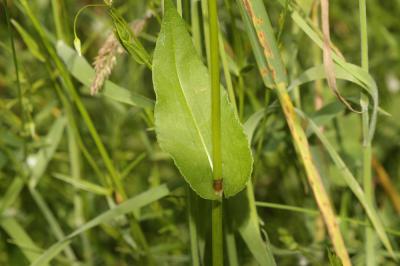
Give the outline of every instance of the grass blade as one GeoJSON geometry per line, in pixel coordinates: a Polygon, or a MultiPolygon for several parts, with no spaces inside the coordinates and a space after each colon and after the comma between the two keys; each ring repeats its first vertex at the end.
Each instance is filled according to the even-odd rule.
{"type": "MultiPolygon", "coordinates": [[[[259,44],[263,47],[263,57],[269,68],[275,86],[275,90],[277,94],[293,139],[294,145],[299,156],[304,165],[307,175],[308,181],[313,191],[315,198],[325,222],[333,245],[337,254],[341,259],[344,266],[352,265],[351,263],[340,231],[338,227],[334,211],[322,182],[321,178],[312,160],[311,154],[306,136],[296,116],[292,102],[287,91],[287,80],[286,71],[283,65],[268,15],[265,10],[264,3],[260,0],[243,0],[238,2],[246,10],[246,14],[251,20],[254,31],[248,30],[248,35],[253,35],[256,33],[259,44]]],[[[259,68],[263,66],[258,65],[259,68]]]]}
{"type": "Polygon", "coordinates": [[[106,196],[110,196],[112,192],[111,190],[87,181],[75,178],[72,178],[66,175],[58,173],[53,173],[52,175],[56,178],[65,182],[73,186],[78,189],[84,190],[95,194],[106,196]]]}
{"type": "Polygon", "coordinates": [[[226,205],[230,215],[230,219],[232,219],[232,226],[234,229],[239,231],[240,235],[246,244],[249,250],[259,265],[266,266],[272,266],[276,265],[274,258],[272,254],[270,243],[265,243],[261,236],[258,216],[256,208],[253,189],[250,183],[246,188],[246,189],[234,197],[227,200],[226,205]]]}
{"type": "Polygon", "coordinates": [[[384,227],[382,223],[379,218],[378,214],[371,202],[368,200],[366,195],[348,168],[327,138],[325,136],[321,131],[318,125],[313,122],[314,121],[307,117],[300,110],[296,111],[304,118],[305,118],[309,125],[311,130],[313,131],[320,140],[330,156],[342,174],[342,176],[348,186],[362,205],[370,220],[377,234],[384,245],[389,252],[393,251],[388,237],[385,232],[384,227]]]}
{"type": "Polygon", "coordinates": [[[71,242],[73,238],[92,228],[97,226],[103,223],[106,223],[112,220],[121,215],[127,214],[133,211],[143,207],[164,197],[169,195],[176,185],[169,187],[165,184],[146,191],[125,201],[119,205],[114,208],[107,211],[101,214],[89,221],[73,232],[61,240],[50,247],[37,259],[30,266],[39,266],[49,262],[67,245],[71,242]]]}
{"type": "Polygon", "coordinates": [[[29,183],[29,186],[33,188],[36,186],[40,179],[43,175],[59,144],[63,135],[66,124],[66,119],[63,115],[55,121],[50,130],[48,134],[44,139],[44,147],[35,154],[28,155],[27,161],[28,165],[31,169],[31,175],[29,183]]]}
{"type": "MultiPolygon", "coordinates": [[[[0,224],[3,229],[13,240],[16,245],[19,246],[22,252],[30,263],[37,259],[40,255],[41,250],[33,241],[16,219],[12,218],[1,219],[0,224]]],[[[47,265],[46,263],[42,266],[47,265]]]]}
{"type": "MultiPolygon", "coordinates": [[[[66,65],[70,73],[87,87],[90,87],[95,76],[95,71],[85,59],[77,54],[76,51],[69,47],[63,42],[57,42],[57,52],[66,65]]],[[[153,108],[154,101],[143,96],[127,90],[109,81],[105,81],[104,88],[100,94],[101,94],[115,101],[143,108],[153,108]]]]}

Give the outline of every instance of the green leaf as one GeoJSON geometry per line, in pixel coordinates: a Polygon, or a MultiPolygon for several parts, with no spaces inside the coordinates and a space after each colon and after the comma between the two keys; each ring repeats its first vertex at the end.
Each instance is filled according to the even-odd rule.
{"type": "MultiPolygon", "coordinates": [[[[85,59],[77,54],[74,50],[69,47],[63,42],[60,40],[57,44],[57,52],[58,54],[66,65],[69,71],[72,75],[86,86],[90,87],[95,75],[95,71],[85,59]]],[[[105,81],[104,88],[101,93],[101,94],[115,101],[127,104],[144,108],[153,108],[153,101],[139,94],[132,92],[117,85],[109,81],[105,81]]]]}
{"type": "MultiPolygon", "coordinates": [[[[197,54],[187,31],[185,24],[178,14],[170,1],[165,1],[165,14],[155,49],[153,63],[153,81],[157,98],[155,109],[155,125],[158,141],[162,149],[171,155],[180,171],[193,190],[197,192],[201,197],[208,199],[218,199],[213,189],[211,150],[211,90],[210,79],[208,71],[197,54]]],[[[252,169],[252,157],[246,136],[240,123],[229,103],[224,89],[221,95],[221,128],[224,196],[229,197],[235,195],[244,188],[250,176],[252,169]]]]}

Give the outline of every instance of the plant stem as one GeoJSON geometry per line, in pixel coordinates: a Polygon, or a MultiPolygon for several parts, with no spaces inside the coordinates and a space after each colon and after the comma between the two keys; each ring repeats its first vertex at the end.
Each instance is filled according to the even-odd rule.
{"type": "Polygon", "coordinates": [[[62,18],[63,18],[62,13],[62,2],[57,0],[52,0],[51,3],[53,15],[55,29],[56,31],[56,36],[58,40],[62,40],[66,42],[67,41],[65,36],[63,27],[62,18]]]}
{"type": "Polygon", "coordinates": [[[359,0],[360,23],[361,41],[361,65],[364,70],[368,71],[369,69],[368,47],[367,23],[366,12],[366,0],[359,0]]]}
{"type": "MultiPolygon", "coordinates": [[[[220,86],[219,63],[219,41],[218,36],[219,30],[218,25],[217,2],[216,0],[208,0],[208,4],[210,41],[210,63],[212,99],[211,98],[212,145],[213,177],[214,181],[213,185],[215,193],[219,195],[222,198],[223,189],[222,184],[222,169],[221,146],[221,122],[220,99],[220,86]]],[[[223,248],[222,225],[222,200],[214,200],[212,207],[212,246],[213,266],[223,266],[223,248]]]]}
{"type": "MultiPolygon", "coordinates": [[[[13,32],[11,27],[10,18],[8,11],[7,1],[3,1],[3,2],[5,13],[7,24],[7,28],[10,36],[10,40],[12,51],[12,55],[14,64],[14,68],[16,77],[17,88],[18,94],[18,103],[21,114],[22,119],[21,120],[21,132],[25,137],[26,123],[26,117],[23,104],[23,94],[21,86],[20,78],[19,73],[19,67],[16,52],[14,39],[13,32]]],[[[27,154],[27,150],[26,143],[24,140],[23,147],[23,160],[25,161],[27,154]]]]}
{"type": "Polygon", "coordinates": [[[182,17],[182,11],[183,13],[182,6],[182,0],[177,0],[177,10],[180,16],[182,17]]]}
{"type": "Polygon", "coordinates": [[[222,233],[223,235],[222,222],[222,201],[216,200],[215,199],[212,203],[212,265],[215,266],[222,266],[223,264],[223,240],[222,233]]]}
{"type": "MultiPolygon", "coordinates": [[[[367,201],[372,205],[374,201],[374,196],[371,172],[372,150],[371,144],[372,140],[369,134],[369,119],[368,108],[369,100],[366,95],[361,95],[361,104],[363,112],[362,115],[363,139],[363,183],[367,201]]],[[[361,42],[361,67],[367,72],[369,72],[368,43],[366,8],[366,0],[359,0],[359,7],[361,42]]],[[[370,228],[366,228],[365,233],[365,242],[366,264],[370,266],[376,265],[376,259],[374,247],[374,231],[370,228]]]]}

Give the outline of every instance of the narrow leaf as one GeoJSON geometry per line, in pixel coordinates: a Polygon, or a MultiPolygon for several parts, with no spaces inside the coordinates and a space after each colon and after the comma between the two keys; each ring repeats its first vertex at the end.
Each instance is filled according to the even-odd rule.
{"type": "Polygon", "coordinates": [[[53,176],[58,179],[63,181],[75,187],[75,188],[85,190],[92,193],[102,195],[109,195],[111,194],[111,190],[103,187],[84,180],[73,178],[70,177],[59,173],[54,173],[53,176]]]}

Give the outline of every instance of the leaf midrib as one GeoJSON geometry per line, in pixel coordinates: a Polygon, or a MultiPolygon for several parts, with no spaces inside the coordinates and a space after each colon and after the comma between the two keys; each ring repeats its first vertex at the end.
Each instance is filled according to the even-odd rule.
{"type": "MultiPolygon", "coordinates": [[[[195,127],[200,139],[202,145],[204,149],[208,159],[211,170],[213,169],[212,160],[209,152],[205,143],[204,139],[198,126],[198,123],[188,103],[188,101],[183,89],[181,78],[179,74],[178,67],[176,60],[176,54],[177,50],[175,48],[175,42],[174,37],[172,37],[171,39],[171,43],[173,51],[173,57],[172,55],[174,66],[175,64],[175,70],[178,81],[181,89],[179,90],[183,96],[185,100],[185,106],[188,110],[190,116],[194,122],[195,127]]],[[[174,36],[176,35],[173,28],[172,31],[168,22],[168,29],[174,33],[173,35],[174,36]]]]}

